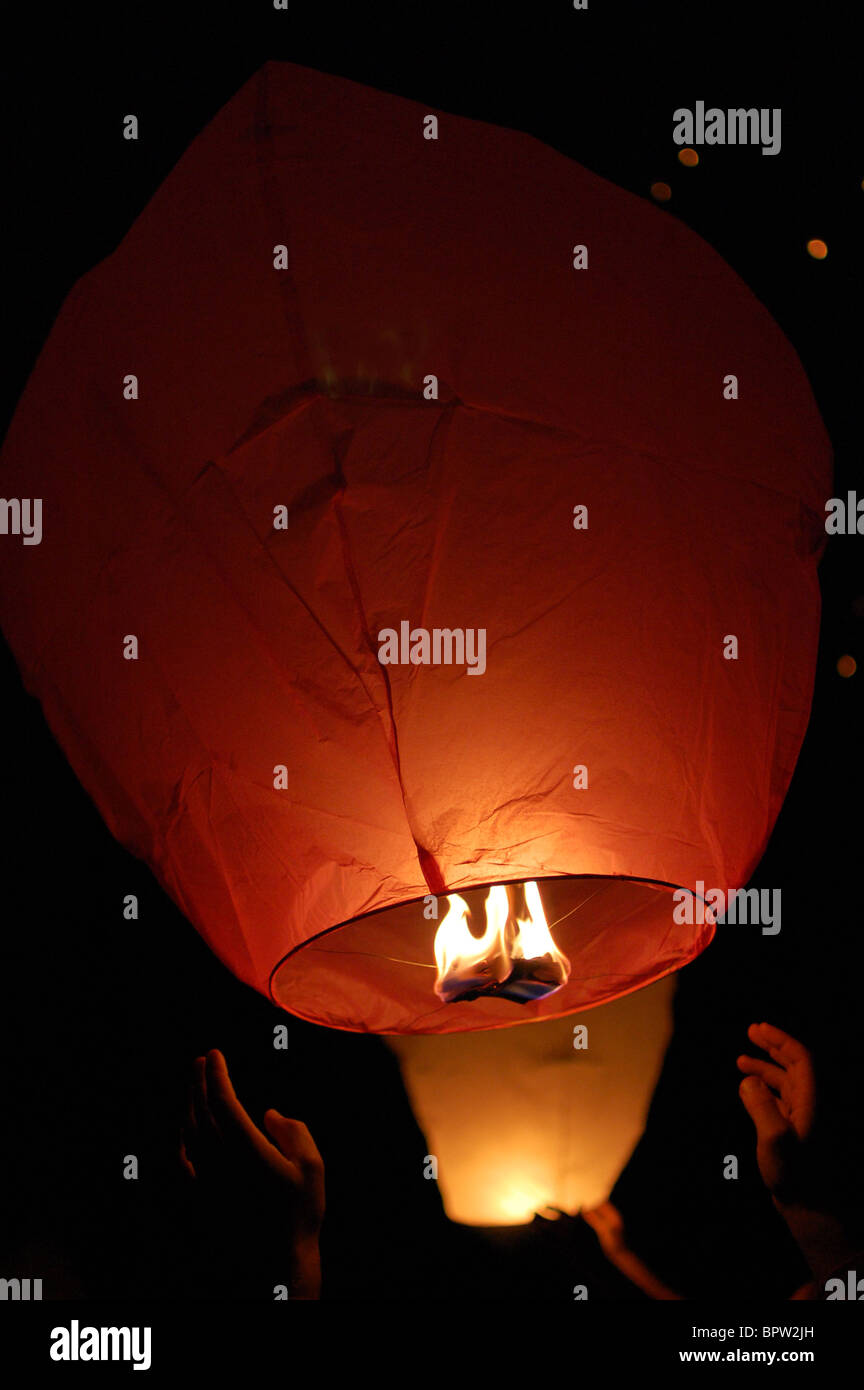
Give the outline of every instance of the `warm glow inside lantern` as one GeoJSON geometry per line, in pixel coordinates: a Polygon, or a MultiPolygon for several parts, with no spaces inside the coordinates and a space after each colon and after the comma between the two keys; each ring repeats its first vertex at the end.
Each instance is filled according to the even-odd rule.
{"type": "Polygon", "coordinates": [[[522,1028],[439,1036],[403,1036],[390,1039],[418,1122],[437,1165],[437,1181],[448,1217],[467,1225],[500,1226],[525,1224],[546,1207],[570,1213],[597,1205],[607,1198],[642,1134],[652,1095],[671,1035],[674,978],[668,978],[634,994],[579,1015],[522,1028]]]}
{"type": "Polygon", "coordinates": [[[673,920],[673,888],[742,887],[761,855],[788,785],[809,714],[819,611],[816,571],[830,470],[826,437],[798,358],[765,310],[710,247],[671,217],[526,136],[440,113],[432,140],[425,106],[291,65],[270,63],[234,97],[195,141],[114,253],[70,293],[20,404],[1,458],[5,496],[44,499],[41,544],[0,547],[2,624],[24,675],[74,768],[119,840],[145,859],[197,929],[236,974],[297,1015],[337,1027],[398,1033],[487,1029],[569,1013],[637,989],[689,962],[710,940],[711,926],[673,920]],[[554,943],[532,956],[524,904],[533,894],[532,926],[544,915],[554,943]],[[508,912],[473,963],[464,933],[481,940],[504,891],[508,912]]]}

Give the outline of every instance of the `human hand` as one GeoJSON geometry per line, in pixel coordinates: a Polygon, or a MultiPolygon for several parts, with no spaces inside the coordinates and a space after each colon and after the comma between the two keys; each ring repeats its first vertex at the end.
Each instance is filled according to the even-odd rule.
{"type": "Polygon", "coordinates": [[[195,1060],[195,1078],[189,1093],[187,1114],[181,1141],[180,1159],[189,1178],[196,1181],[217,1208],[221,1225],[236,1223],[237,1232],[248,1237],[249,1231],[266,1230],[268,1241],[283,1228],[295,1297],[317,1297],[320,1286],[318,1237],[324,1213],[324,1171],[321,1156],[305,1124],[269,1109],[264,1116],[265,1135],[254,1123],[236,1096],[223,1055],[217,1049],[195,1060]]]}
{"type": "Polygon", "coordinates": [[[821,1162],[815,1155],[814,1133],[817,1104],[817,1091],[811,1055],[802,1044],[771,1024],[752,1024],[747,1033],[751,1040],[770,1055],[771,1062],[742,1055],[738,1060],[739,1069],[747,1073],[738,1090],[757,1130],[757,1156],[760,1172],[778,1210],[807,1260],[817,1286],[846,1260],[859,1258],[860,1240],[842,1212],[835,1205],[831,1173],[823,1152],[821,1162]]]}
{"type": "Polygon", "coordinates": [[[619,1253],[627,1247],[623,1219],[615,1206],[608,1200],[591,1209],[581,1211],[581,1216],[594,1231],[604,1252],[608,1255],[619,1253]]]}
{"type": "Polygon", "coordinates": [[[743,1055],[737,1059],[738,1069],[746,1073],[738,1092],[757,1131],[757,1160],[762,1178],[777,1203],[808,1205],[807,1144],[813,1130],[816,1102],[816,1084],[811,1055],[801,1043],[773,1025],[761,1023],[749,1026],[748,1036],[755,1045],[768,1053],[770,1060],[743,1055]]]}

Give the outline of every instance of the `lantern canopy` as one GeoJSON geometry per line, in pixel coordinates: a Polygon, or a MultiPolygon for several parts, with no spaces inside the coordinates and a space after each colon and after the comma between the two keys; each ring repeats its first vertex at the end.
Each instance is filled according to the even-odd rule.
{"type": "Polygon", "coordinates": [[[217,954],[241,978],[302,1017],[337,1027],[400,1033],[481,1029],[564,1014],[628,993],[690,961],[711,939],[711,922],[674,920],[672,890],[742,887],[763,852],[793,771],[809,713],[819,612],[816,570],[831,472],[826,435],[797,356],[764,308],[714,251],[672,217],[530,138],[286,63],[267,63],[198,136],[116,250],[71,290],[23,395],[2,454],[3,496],[43,501],[40,543],[0,545],[0,618],[29,690],[115,836],[144,860],[217,954]],[[480,903],[490,885],[536,883],[570,977],[545,998],[436,996],[433,941],[442,894],[480,903]]]}

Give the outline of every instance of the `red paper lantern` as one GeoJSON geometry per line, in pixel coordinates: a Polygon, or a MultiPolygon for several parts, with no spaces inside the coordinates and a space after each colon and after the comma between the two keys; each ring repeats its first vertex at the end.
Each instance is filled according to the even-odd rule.
{"type": "Polygon", "coordinates": [[[1,460],[4,496],[44,501],[41,544],[1,538],[2,623],[30,691],[115,836],[146,861],[210,945],[236,974],[298,1015],[338,1027],[399,1032],[486,1028],[566,1013],[622,995],[690,961],[710,940],[711,925],[673,922],[671,887],[741,887],[762,854],[789,782],[808,718],[820,611],[816,571],[830,482],[828,441],[797,356],[768,314],[713,250],[666,212],[602,180],[535,140],[288,64],[266,64],[197,138],[115,252],[71,291],[19,405],[1,460]],[[521,1005],[494,995],[446,1004],[434,994],[434,896],[536,880],[571,977],[559,992],[521,1005]],[[397,661],[405,625],[418,663],[383,665],[378,657],[393,630],[397,661]]]}

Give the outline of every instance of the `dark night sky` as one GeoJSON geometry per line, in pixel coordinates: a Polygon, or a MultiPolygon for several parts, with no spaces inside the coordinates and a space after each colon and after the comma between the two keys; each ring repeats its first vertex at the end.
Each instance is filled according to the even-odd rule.
{"type": "MultiPolygon", "coordinates": [[[[646,196],[654,179],[671,183],[669,210],[714,245],[770,309],[801,355],[836,450],[836,496],[864,483],[860,440],[861,348],[862,110],[860,74],[847,80],[845,55],[854,49],[843,5],[808,6],[799,22],[787,7],[713,6],[717,29],[692,17],[707,8],[591,3],[585,14],[555,3],[503,12],[494,4],[418,7],[348,6],[187,5],[163,21],[154,9],[118,6],[100,23],[92,7],[41,9],[11,37],[3,73],[5,321],[12,351],[3,379],[7,423],[37,353],[73,281],[112,250],[193,137],[266,58],[287,58],[465,115],[529,131],[614,182],[646,196]],[[750,149],[707,149],[697,170],[681,168],[671,138],[671,111],[703,97],[712,104],[783,107],[783,153],[772,159],[750,149]],[[133,146],[116,138],[120,115],[140,112],[143,137],[133,146]],[[810,236],[828,242],[826,262],[810,260],[803,247],[810,236]]],[[[565,1300],[581,1274],[609,1299],[639,1296],[603,1265],[590,1232],[560,1224],[495,1239],[455,1232],[442,1218],[433,1187],[414,1178],[424,1148],[384,1043],[291,1021],[288,1059],[270,1046],[277,1010],[228,975],[142,866],[113,841],[55,745],[5,646],[0,653],[0,682],[7,704],[0,751],[9,822],[4,839],[0,1048],[11,1141],[2,1146],[2,1193],[18,1195],[2,1213],[4,1265],[45,1277],[57,1292],[195,1297],[207,1292],[206,1250],[187,1226],[173,1164],[179,1098],[187,1061],[206,1047],[221,1046],[253,1116],[271,1104],[307,1119],[327,1162],[330,1213],[324,1253],[331,1296],[441,1297],[446,1289],[491,1295],[520,1288],[565,1300]],[[147,1180],[120,1182],[118,1155],[137,1152],[147,1180]],[[141,920],[124,923],[117,906],[129,891],[140,895],[141,920]]],[[[645,1137],[616,1191],[636,1245],[669,1281],[687,1292],[787,1295],[804,1273],[755,1172],[750,1124],[738,1101],[735,1062],[748,1022],[766,1018],[804,1038],[823,1065],[827,1097],[852,1112],[860,1099],[861,897],[859,885],[862,740],[856,678],[840,680],[834,663],[846,651],[864,663],[864,578],[860,537],[840,537],[830,543],[821,569],[824,615],[813,715],[792,788],[754,884],[782,888],[785,924],[777,939],[721,929],[715,945],[680,977],[676,1029],[645,1137]],[[718,1181],[718,1154],[746,1154],[739,1183],[718,1181]]]]}

